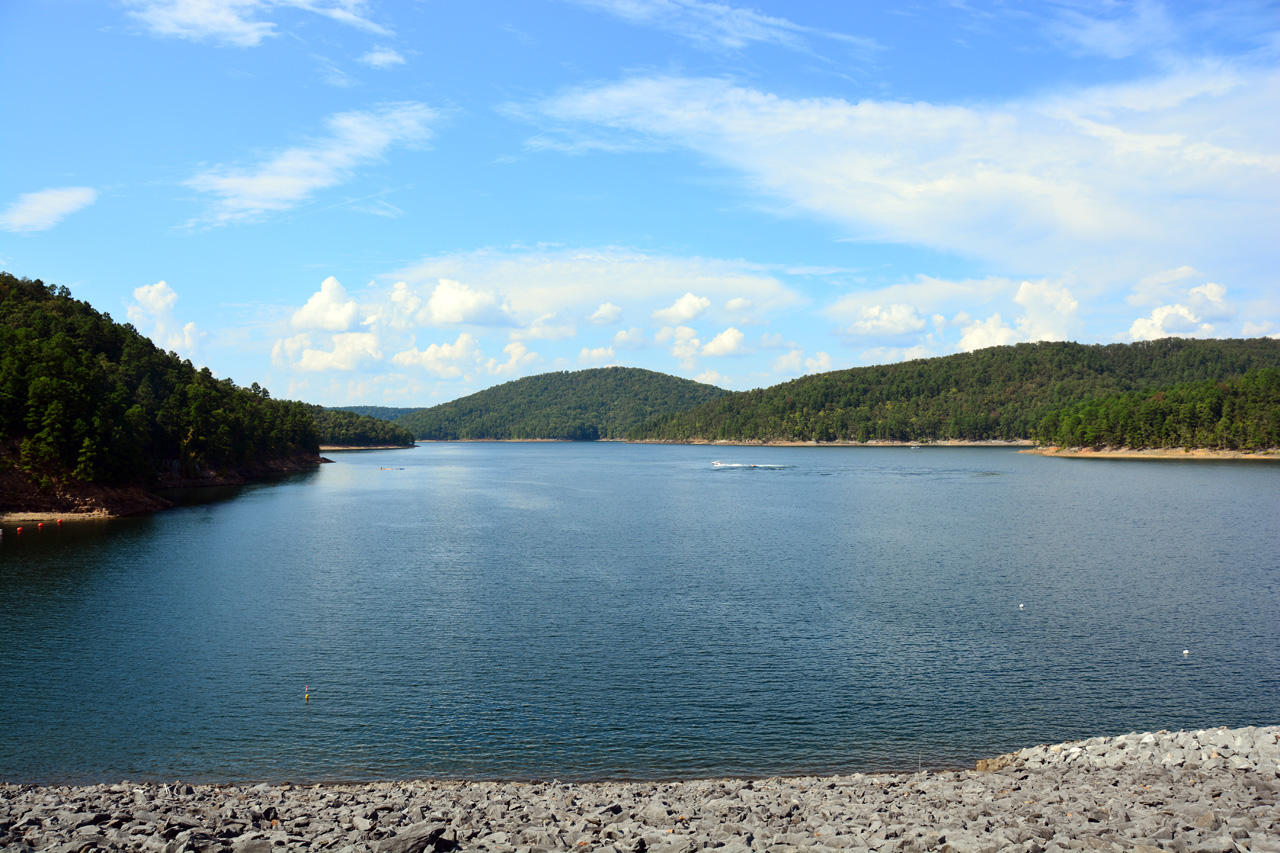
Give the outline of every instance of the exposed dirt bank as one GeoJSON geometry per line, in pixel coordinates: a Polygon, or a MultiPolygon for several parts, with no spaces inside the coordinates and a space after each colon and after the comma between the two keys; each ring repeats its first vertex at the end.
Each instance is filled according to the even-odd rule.
{"type": "Polygon", "coordinates": [[[1019,452],[1050,457],[1075,458],[1173,460],[1254,460],[1280,462],[1280,449],[1271,449],[1254,452],[1215,450],[1196,448],[1137,449],[1129,448],[1063,448],[1049,446],[1025,449],[1019,452]]]}

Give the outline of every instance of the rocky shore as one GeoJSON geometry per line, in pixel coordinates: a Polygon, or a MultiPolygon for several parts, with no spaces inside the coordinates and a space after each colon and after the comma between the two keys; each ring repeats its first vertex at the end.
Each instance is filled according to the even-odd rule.
{"type": "Polygon", "coordinates": [[[419,781],[360,784],[225,786],[123,783],[80,787],[0,786],[0,849],[8,851],[233,851],[333,850],[414,853],[421,851],[627,851],[631,853],[679,853],[709,848],[728,853],[802,851],[1142,851],[1280,851],[1280,726],[1128,735],[1031,748],[979,762],[976,770],[747,780],[566,783],[419,781]]]}

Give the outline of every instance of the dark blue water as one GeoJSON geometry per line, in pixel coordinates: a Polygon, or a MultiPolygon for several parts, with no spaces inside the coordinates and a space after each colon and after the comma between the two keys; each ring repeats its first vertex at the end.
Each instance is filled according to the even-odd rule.
{"type": "Polygon", "coordinates": [[[182,779],[187,781],[318,780],[422,777],[600,778],[778,774],[955,765],[1029,744],[1137,730],[1280,723],[1280,467],[1262,464],[1056,460],[991,449],[712,448],[602,444],[438,444],[412,450],[342,454],[315,472],[141,519],[71,524],[17,537],[9,525],[0,546],[0,781],[182,779]],[[714,460],[790,467],[712,468],[714,460]]]}

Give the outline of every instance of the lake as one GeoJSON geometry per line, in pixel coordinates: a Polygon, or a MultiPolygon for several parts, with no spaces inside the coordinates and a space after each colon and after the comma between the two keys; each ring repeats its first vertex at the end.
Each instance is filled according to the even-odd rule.
{"type": "Polygon", "coordinates": [[[1246,463],[1047,459],[998,448],[695,447],[607,443],[459,444],[330,455],[336,462],[288,479],[202,494],[181,507],[145,518],[63,524],[0,538],[0,781],[77,782],[150,779],[207,782],[362,780],[419,777],[582,779],[796,774],[956,766],[1027,745],[1132,731],[1280,723],[1280,465],[1246,463]]]}

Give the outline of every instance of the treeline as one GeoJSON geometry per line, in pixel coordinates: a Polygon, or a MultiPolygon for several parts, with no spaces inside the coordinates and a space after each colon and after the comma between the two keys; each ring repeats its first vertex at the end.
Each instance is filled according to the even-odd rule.
{"type": "Polygon", "coordinates": [[[152,484],[162,475],[192,479],[213,472],[236,472],[274,461],[318,454],[319,439],[311,407],[301,403],[275,400],[256,384],[244,389],[159,348],[128,324],[122,325],[75,298],[66,289],[0,272],[0,466],[17,467],[38,484],[69,480],[110,485],[152,484]]]}
{"type": "Polygon", "coordinates": [[[1280,366],[1280,341],[1265,338],[1236,340],[1196,340],[1173,338],[1129,344],[1087,345],[1065,342],[1030,343],[990,348],[957,355],[812,375],[765,389],[729,394],[690,410],[662,416],[627,432],[634,440],[837,441],[1021,440],[1035,438],[1051,414],[1095,398],[1113,397],[1138,390],[1206,380],[1222,381],[1254,369],[1280,366]]]}
{"type": "Polygon", "coordinates": [[[656,416],[693,407],[729,393],[720,388],[639,368],[610,367],[571,372],[557,372],[523,378],[447,403],[402,416],[395,421],[422,440],[511,440],[534,439],[589,440],[623,438],[637,425],[656,416]]]}
{"type": "Polygon", "coordinates": [[[309,406],[318,431],[320,444],[357,447],[388,446],[399,446],[408,447],[414,445],[414,435],[407,430],[378,417],[337,409],[329,409],[319,406],[309,406]]]}
{"type": "Polygon", "coordinates": [[[1134,392],[1113,397],[1091,400],[1046,416],[1036,432],[1040,443],[1069,447],[1164,448],[1189,447],[1247,451],[1280,447],[1280,368],[1263,368],[1221,382],[1209,380],[1185,384],[1161,390],[1134,392]]]}
{"type": "Polygon", "coordinates": [[[331,411],[341,411],[350,412],[387,421],[393,421],[400,417],[420,410],[420,407],[395,407],[372,405],[358,405],[356,406],[347,406],[325,407],[331,411]]]}

